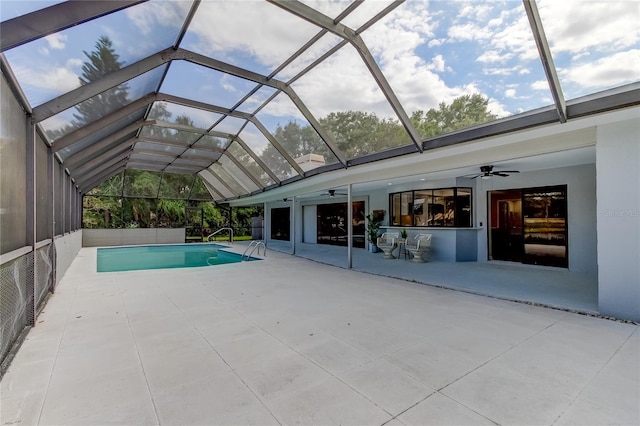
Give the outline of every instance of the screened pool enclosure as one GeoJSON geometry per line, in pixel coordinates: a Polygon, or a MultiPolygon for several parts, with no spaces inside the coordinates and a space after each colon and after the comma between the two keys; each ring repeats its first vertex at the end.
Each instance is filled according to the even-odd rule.
{"type": "Polygon", "coordinates": [[[402,156],[429,156],[434,149],[639,105],[640,40],[637,1],[570,2],[539,1],[499,2],[306,0],[228,1],[4,1],[0,2],[1,128],[1,254],[2,336],[0,356],[3,360],[26,325],[34,325],[37,311],[76,253],[66,247],[78,247],[74,231],[82,227],[83,198],[101,195],[135,198],[246,206],[260,205],[268,192],[306,181],[313,191],[326,190],[319,179],[332,173],[402,156]]]}

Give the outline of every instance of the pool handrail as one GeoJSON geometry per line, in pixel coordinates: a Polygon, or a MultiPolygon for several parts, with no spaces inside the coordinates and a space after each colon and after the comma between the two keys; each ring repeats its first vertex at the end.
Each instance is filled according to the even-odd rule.
{"type": "Polygon", "coordinates": [[[254,251],[257,249],[257,255],[259,255],[259,247],[262,246],[263,248],[263,256],[266,257],[266,245],[263,241],[259,240],[253,240],[245,250],[242,255],[241,260],[244,261],[244,258],[246,254],[247,254],[247,259],[248,261],[251,257],[254,251]],[[247,253],[247,251],[252,248],[253,248],[248,254],[247,253]]]}
{"type": "Polygon", "coordinates": [[[210,238],[223,231],[228,230],[230,234],[230,243],[233,244],[233,229],[229,227],[224,227],[217,230],[213,233],[208,236],[207,237],[207,242],[211,241],[210,240],[210,238]]]}

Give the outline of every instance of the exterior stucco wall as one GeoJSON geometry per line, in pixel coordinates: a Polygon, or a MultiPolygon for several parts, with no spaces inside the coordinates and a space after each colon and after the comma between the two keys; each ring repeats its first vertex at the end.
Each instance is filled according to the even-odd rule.
{"type": "Polygon", "coordinates": [[[82,247],[89,247],[129,245],[158,244],[185,243],[185,228],[179,228],[170,229],[162,228],[150,228],[148,229],[84,229],[82,239],[82,247]]]}
{"type": "Polygon", "coordinates": [[[73,232],[58,236],[55,239],[56,261],[56,284],[58,284],[76,257],[82,246],[83,238],[83,229],[73,232]]]}
{"type": "Polygon", "coordinates": [[[599,309],[601,313],[640,322],[640,143],[638,138],[640,134],[640,118],[619,123],[599,126],[597,130],[596,160],[597,178],[597,194],[598,200],[597,213],[599,309]]]}

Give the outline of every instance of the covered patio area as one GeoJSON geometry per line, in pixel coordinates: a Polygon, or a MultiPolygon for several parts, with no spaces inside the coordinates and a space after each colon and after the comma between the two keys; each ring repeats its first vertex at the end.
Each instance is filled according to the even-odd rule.
{"type": "MultiPolygon", "coordinates": [[[[358,271],[456,290],[508,300],[523,302],[595,315],[598,311],[598,290],[597,277],[592,274],[573,272],[564,268],[544,267],[507,262],[494,261],[485,263],[469,262],[445,262],[431,261],[421,264],[410,262],[403,255],[396,259],[383,259],[383,253],[371,253],[366,250],[353,248],[352,268],[358,271]]],[[[348,267],[347,247],[299,243],[295,247],[295,254],[301,257],[344,268],[348,267]]],[[[269,249],[287,253],[292,253],[292,245],[288,242],[271,240],[268,244],[269,249]]]]}
{"type": "MultiPolygon", "coordinates": [[[[2,424],[190,424],[340,424],[345,425],[484,424],[638,424],[640,331],[636,325],[475,295],[349,270],[269,250],[264,260],[212,267],[107,273],[96,273],[96,249],[83,248],[58,286],[2,380],[2,424]]],[[[436,265],[415,265],[400,260],[384,262],[385,267],[398,264],[398,271],[414,266],[435,270],[436,265]]],[[[383,262],[372,254],[373,264],[383,262]]]]}

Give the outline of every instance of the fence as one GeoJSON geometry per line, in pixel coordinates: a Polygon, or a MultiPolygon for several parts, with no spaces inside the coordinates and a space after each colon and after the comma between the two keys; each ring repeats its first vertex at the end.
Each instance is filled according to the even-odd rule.
{"type": "Polygon", "coordinates": [[[49,241],[34,252],[30,252],[0,265],[0,377],[3,375],[11,359],[12,347],[20,340],[23,333],[32,323],[35,313],[39,311],[54,286],[53,273],[53,245],[49,241]]]}

